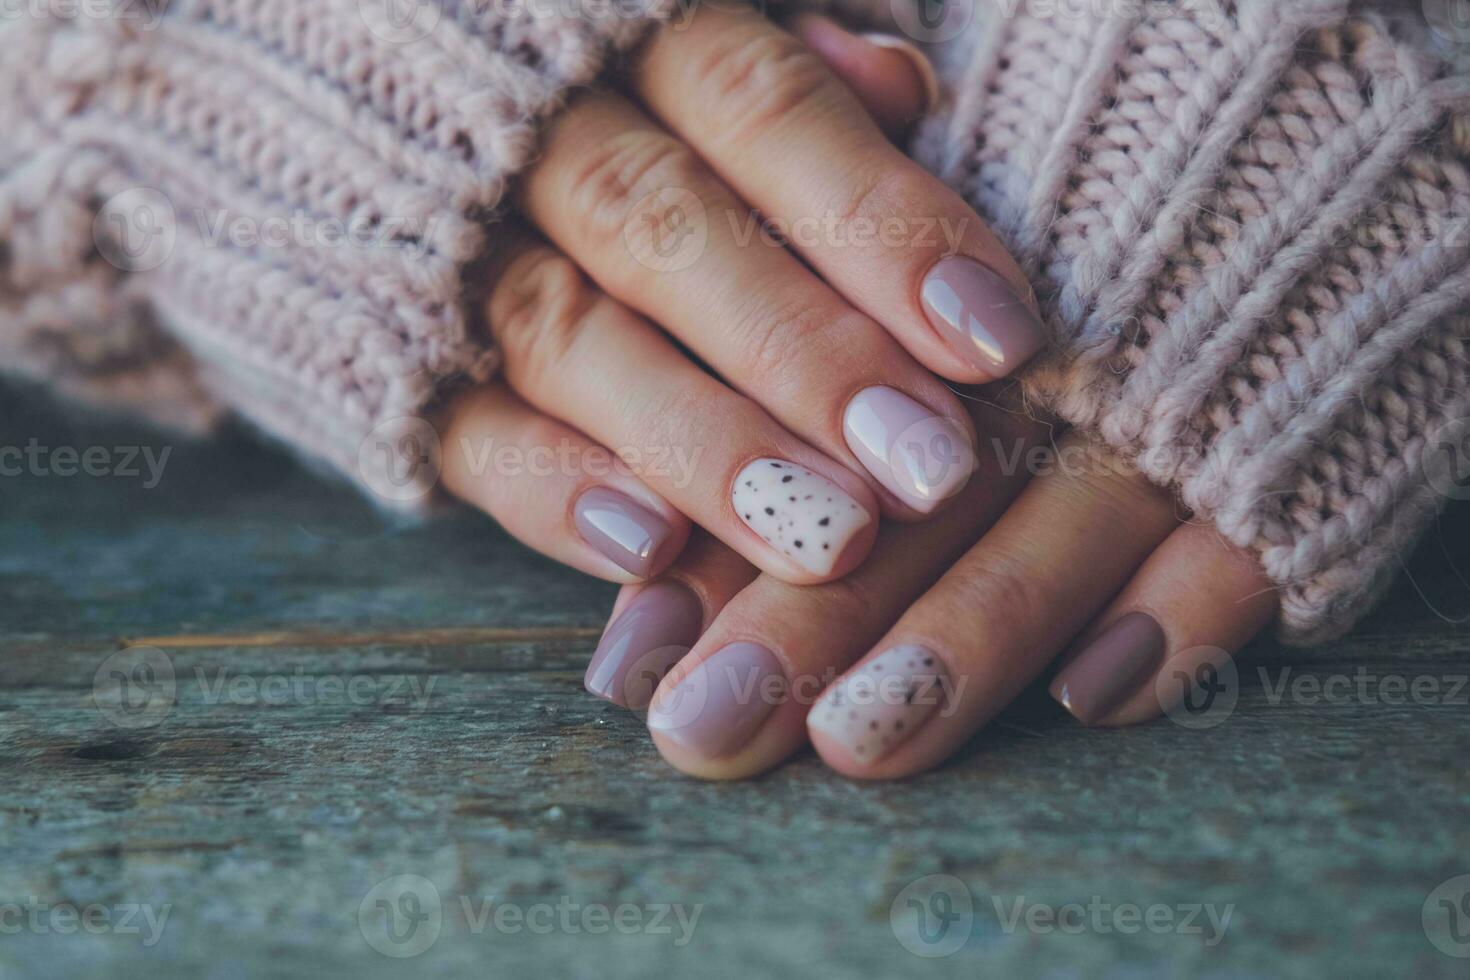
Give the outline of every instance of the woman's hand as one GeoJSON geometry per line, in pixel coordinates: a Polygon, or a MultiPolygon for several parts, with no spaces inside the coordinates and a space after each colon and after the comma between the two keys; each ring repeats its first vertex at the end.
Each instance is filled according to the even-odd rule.
{"type": "MultiPolygon", "coordinates": [[[[640,541],[681,539],[669,512],[685,514],[756,567],[787,582],[813,584],[840,578],[859,565],[873,545],[880,513],[905,521],[928,516],[963,487],[973,465],[974,432],[959,400],[932,372],[966,382],[993,380],[1023,363],[1043,342],[1020,272],[979,219],[954,193],[894,148],[869,112],[870,105],[892,128],[903,113],[878,61],[902,73],[914,99],[923,93],[923,78],[894,50],[872,45],[818,19],[801,25],[824,54],[752,13],[703,8],[682,29],[666,28],[649,43],[631,72],[629,94],[590,93],[556,120],[520,194],[525,217],[552,244],[530,241],[508,261],[488,304],[489,327],[505,352],[505,380],[518,404],[625,455],[686,460],[681,480],[667,467],[636,472],[661,503],[640,500],[669,530],[603,498],[596,511],[640,541]],[[761,220],[789,229],[785,248],[763,238],[761,220]],[[853,75],[858,98],[827,68],[827,60],[853,75]]],[[[449,488],[482,505],[533,546],[606,577],[655,574],[667,544],[650,545],[631,563],[617,556],[621,546],[587,548],[559,537],[579,522],[580,482],[568,479],[531,503],[517,486],[484,487],[446,461],[449,488]]],[[[454,406],[449,444],[493,436],[503,423],[502,403],[474,393],[454,406]]],[[[591,528],[594,545],[620,535],[591,528]]]]}
{"type": "Polygon", "coordinates": [[[1277,597],[1252,558],[1223,542],[1212,528],[1189,523],[1167,495],[1108,456],[1068,436],[1052,448],[1047,426],[982,404],[976,408],[976,426],[993,435],[981,444],[978,477],[954,507],[925,525],[885,527],[868,563],[840,582],[797,589],[764,575],[753,580],[731,553],[700,537],[663,579],[640,589],[625,589],[586,679],[594,693],[634,707],[650,704],[648,724],[661,754],[678,769],[707,778],[742,778],[770,769],[810,741],[831,767],[857,778],[897,778],[922,772],[945,760],[1049,667],[1061,664],[1050,691],[1075,716],[1086,724],[1119,725],[1142,722],[1172,707],[1201,666],[1238,649],[1274,618],[1277,597]]]}

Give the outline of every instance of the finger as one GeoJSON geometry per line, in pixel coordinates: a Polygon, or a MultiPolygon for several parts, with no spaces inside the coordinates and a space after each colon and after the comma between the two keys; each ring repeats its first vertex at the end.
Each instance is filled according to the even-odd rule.
{"type": "Polygon", "coordinates": [[[1105,457],[1094,456],[1079,441],[1067,440],[1057,469],[1032,481],[995,527],[898,621],[873,651],[841,677],[813,708],[807,722],[814,745],[827,763],[847,775],[863,778],[897,778],[933,767],[954,751],[1029,684],[1126,581],[1177,525],[1174,501],[1135,474],[1121,471],[1105,457]]]}
{"type": "Polygon", "coordinates": [[[551,558],[599,578],[626,584],[659,574],[681,551],[690,531],[688,519],[625,468],[616,466],[613,455],[575,430],[532,409],[499,383],[475,388],[456,398],[446,411],[441,449],[443,485],[454,495],[486,512],[521,542],[551,558]]]}
{"type": "Polygon", "coordinates": [[[990,381],[1011,373],[1040,349],[1045,338],[1024,275],[992,232],[958,195],[891,144],[860,103],[811,49],[752,10],[702,7],[680,31],[659,31],[644,50],[632,77],[636,93],[674,133],[694,148],[739,196],[775,224],[787,228],[790,244],[824,280],[885,327],[921,362],[943,376],[966,382],[990,381]]]}
{"type": "Polygon", "coordinates": [[[706,627],[735,595],[757,577],[757,569],[707,533],[697,529],[676,564],[654,583],[624,587],[620,592],[609,623],[587,668],[583,685],[592,694],[626,708],[643,710],[665,674],[691,650],[706,627]]]}
{"type": "Polygon", "coordinates": [[[927,57],[913,44],[892,34],[853,34],[828,17],[816,14],[800,14],[786,26],[818,54],[837,78],[849,87],[890,140],[897,140],[924,114],[937,107],[940,96],[937,76],[927,57]]]}
{"type": "Polygon", "coordinates": [[[1148,559],[1122,592],[1080,637],[1049,688],[1053,696],[1083,724],[1124,725],[1146,721],[1169,709],[1188,692],[1188,684],[1170,683],[1173,678],[1191,679],[1205,662],[1218,667],[1276,618],[1279,594],[1252,557],[1220,537],[1218,531],[1207,525],[1187,524],[1172,533],[1148,559]]]}
{"type": "Polygon", "coordinates": [[[863,480],[791,435],[756,405],[697,367],[660,332],[589,283],[566,257],[544,245],[524,246],[497,279],[488,304],[489,328],[501,347],[506,381],[532,405],[574,426],[638,464],[634,471],[665,499],[761,569],[793,582],[813,583],[844,575],[865,558],[876,533],[878,505],[863,480]]]}
{"type": "Polygon", "coordinates": [[[853,405],[871,422],[875,413],[903,429],[913,425],[948,430],[950,440],[967,451],[973,439],[965,409],[945,385],[917,363],[875,322],[858,312],[785,249],[763,238],[758,219],[694,154],[625,99],[610,93],[593,93],[560,115],[548,133],[543,157],[524,182],[523,204],[531,220],[569,257],[614,298],[644,314],[680,340],[733,387],[753,400],[790,432],[863,477],[889,515],[908,520],[931,513],[962,486],[969,472],[962,464],[948,468],[937,484],[879,454],[862,451],[875,440],[852,420],[853,405]]]}
{"type": "Polygon", "coordinates": [[[1039,443],[1046,429],[1030,421],[1009,425],[997,418],[982,426],[1007,433],[1004,452],[985,454],[977,477],[951,509],[921,525],[886,525],[866,564],[841,582],[799,589],[764,576],[734,597],[660,689],[648,723],[661,754],[679,770],[705,778],[741,778],[769,769],[808,743],[804,722],[807,709],[826,683],[860,656],[1012,501],[1027,479],[1026,470],[1005,464],[1039,443]]]}

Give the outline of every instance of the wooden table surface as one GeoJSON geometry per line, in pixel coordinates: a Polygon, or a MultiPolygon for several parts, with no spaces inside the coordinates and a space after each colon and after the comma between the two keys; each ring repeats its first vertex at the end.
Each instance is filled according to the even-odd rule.
{"type": "Polygon", "coordinates": [[[40,473],[0,476],[0,977],[752,976],[1179,977],[1470,976],[1469,960],[1470,875],[1469,670],[1470,559],[1470,512],[1452,509],[1387,606],[1345,641],[1294,653],[1261,642],[1240,658],[1238,700],[1228,709],[1117,732],[1085,731],[1034,690],[941,771],[898,785],[862,785],[840,779],[806,756],[748,784],[710,785],[678,776],[661,763],[638,718],[583,694],[580,679],[614,591],[528,553],[472,514],[417,528],[386,527],[363,501],[241,436],[201,446],[103,421],[64,418],[26,392],[0,396],[0,448],[35,445],[40,473]],[[67,476],[62,447],[105,449],[110,476],[67,476]],[[160,482],[124,472],[127,448],[171,449],[160,482]]]}

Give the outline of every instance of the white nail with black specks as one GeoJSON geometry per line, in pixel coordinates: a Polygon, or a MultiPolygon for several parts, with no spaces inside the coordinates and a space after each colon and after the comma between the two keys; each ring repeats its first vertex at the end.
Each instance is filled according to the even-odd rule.
{"type": "Polygon", "coordinates": [[[913,734],[948,699],[950,688],[948,676],[938,657],[929,650],[919,645],[903,645],[888,650],[853,669],[829,688],[812,708],[807,721],[809,731],[830,739],[858,762],[870,762],[883,756],[913,734]]]}
{"type": "Polygon", "coordinates": [[[817,575],[829,575],[843,549],[856,533],[872,521],[870,513],[834,483],[808,469],[788,461],[765,458],[750,463],[737,476],[732,494],[733,504],[741,519],[773,548],[807,571],[817,575]]]}

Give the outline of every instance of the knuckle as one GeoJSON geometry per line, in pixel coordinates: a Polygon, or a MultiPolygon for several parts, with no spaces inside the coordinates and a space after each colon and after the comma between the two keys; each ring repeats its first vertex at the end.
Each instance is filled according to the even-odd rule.
{"type": "MultiPolygon", "coordinates": [[[[640,390],[620,393],[622,410],[630,430],[638,432],[639,449],[655,455],[673,453],[687,465],[683,478],[688,481],[681,489],[698,488],[729,500],[729,489],[746,458],[741,452],[742,445],[764,431],[769,424],[757,403],[727,388],[700,370],[666,377],[657,385],[643,386],[640,390]]],[[[645,475],[636,465],[633,472],[645,475]]],[[[650,474],[650,481],[661,478],[650,474]]]]}
{"type": "Polygon", "coordinates": [[[574,213],[584,216],[588,233],[600,244],[613,243],[625,234],[636,209],[649,208],[652,220],[656,222],[664,218],[656,209],[672,205],[657,198],[645,201],[660,191],[681,190],[697,193],[694,189],[705,183],[703,166],[689,146],[670,136],[652,131],[635,131],[622,134],[600,147],[573,178],[571,197],[574,213]]]}
{"type": "Polygon", "coordinates": [[[833,81],[819,56],[797,39],[788,35],[761,30],[753,35],[735,33],[720,43],[712,44],[696,67],[700,88],[714,99],[727,123],[726,133],[733,139],[744,139],[805,108],[824,103],[832,97],[833,81]]]}
{"type": "Polygon", "coordinates": [[[935,213],[931,193],[920,176],[907,168],[884,167],[861,175],[835,200],[832,210],[837,223],[844,228],[863,231],[861,238],[865,240],[876,232],[883,231],[885,241],[895,222],[900,223],[899,231],[906,231],[910,222],[935,213]]]}
{"type": "Polygon", "coordinates": [[[837,342],[839,336],[850,335],[847,331],[835,329],[835,323],[845,315],[822,304],[804,300],[797,300],[773,306],[761,301],[755,302],[745,316],[737,318],[737,330],[743,341],[740,345],[745,352],[743,363],[748,366],[748,376],[760,380],[761,386],[769,390],[801,392],[810,389],[814,378],[828,374],[832,365],[845,358],[837,342]]]}
{"type": "Polygon", "coordinates": [[[549,248],[536,248],[512,262],[496,286],[489,305],[490,331],[502,347],[508,376],[517,381],[546,377],[566,362],[600,294],[571,260],[549,248]]]}
{"type": "Polygon", "coordinates": [[[866,626],[874,617],[875,610],[883,610],[887,604],[880,588],[863,577],[850,575],[843,578],[816,586],[797,587],[803,593],[811,591],[810,601],[816,606],[804,621],[814,623],[845,624],[848,628],[866,626]]]}
{"type": "Polygon", "coordinates": [[[703,420],[715,415],[728,421],[734,421],[727,406],[720,404],[718,410],[712,413],[712,392],[708,377],[697,373],[693,377],[679,379],[667,378],[657,386],[648,386],[643,391],[626,393],[628,417],[639,419],[638,431],[644,446],[653,451],[668,451],[682,447],[692,453],[704,453],[704,431],[690,420],[703,420]]]}
{"type": "Polygon", "coordinates": [[[1031,625],[1048,622],[1054,617],[1056,598],[1046,596],[1036,576],[1028,573],[1026,561],[1021,557],[991,548],[976,550],[953,574],[946,576],[929,597],[938,602],[927,611],[941,623],[971,623],[975,628],[966,631],[1006,646],[1009,638],[1024,636],[1031,625]]]}

